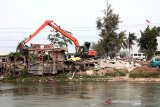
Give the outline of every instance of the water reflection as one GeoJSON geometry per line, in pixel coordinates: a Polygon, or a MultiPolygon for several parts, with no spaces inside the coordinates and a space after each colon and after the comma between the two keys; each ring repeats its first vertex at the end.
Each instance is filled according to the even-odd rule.
{"type": "Polygon", "coordinates": [[[159,105],[160,91],[160,83],[139,83],[119,82],[67,82],[63,83],[25,83],[21,84],[9,83],[0,83],[0,103],[4,107],[29,107],[27,106],[36,107],[72,107],[70,106],[84,107],[88,106],[89,107],[96,107],[117,106],[121,107],[120,106],[124,107],[133,106],[140,106],[144,105],[144,106],[148,105],[154,107],[159,105]],[[107,102],[110,101],[109,103],[107,102]]]}

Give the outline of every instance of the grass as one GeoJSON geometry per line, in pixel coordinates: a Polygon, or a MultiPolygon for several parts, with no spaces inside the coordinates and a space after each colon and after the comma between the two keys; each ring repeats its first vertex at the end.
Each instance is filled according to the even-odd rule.
{"type": "MultiPolygon", "coordinates": [[[[111,77],[127,76],[125,75],[129,72],[122,69],[114,69],[110,71],[107,71],[105,74],[101,75],[100,74],[90,75],[85,74],[81,75],[76,75],[76,73],[73,79],[74,80],[81,80],[79,79],[86,80],[96,80],[107,79],[111,77]]],[[[14,82],[42,82],[51,81],[46,79],[48,79],[48,77],[44,76],[45,77],[39,76],[30,76],[26,73],[28,72],[23,71],[20,76],[16,77],[12,76],[13,75],[8,75],[5,79],[5,81],[14,82]]],[[[155,70],[157,69],[150,71],[152,70],[146,70],[142,69],[134,70],[129,73],[129,77],[132,78],[159,78],[160,76],[160,67],[159,69],[155,70]]],[[[69,77],[71,77],[71,74],[63,73],[56,75],[53,80],[60,82],[62,82],[62,83],[66,81],[68,81],[69,77]]]]}
{"type": "Polygon", "coordinates": [[[124,70],[113,69],[116,71],[112,72],[109,72],[104,75],[107,76],[114,77],[119,76],[126,76],[127,72],[122,71],[124,70]]]}
{"type": "Polygon", "coordinates": [[[16,77],[11,76],[13,75],[8,75],[4,80],[6,81],[10,81],[15,82],[16,81],[16,77]]]}
{"type": "Polygon", "coordinates": [[[63,74],[59,74],[58,77],[57,77],[60,82],[65,82],[65,81],[68,77],[66,73],[61,73],[63,74]]]}
{"type": "Polygon", "coordinates": [[[108,78],[108,76],[104,75],[105,76],[97,75],[83,75],[81,76],[77,76],[80,78],[92,78],[90,79],[97,78],[108,78]]]}
{"type": "Polygon", "coordinates": [[[130,72],[129,77],[132,78],[159,78],[160,76],[160,71],[159,70],[157,71],[152,72],[144,71],[134,72],[130,72]]]}

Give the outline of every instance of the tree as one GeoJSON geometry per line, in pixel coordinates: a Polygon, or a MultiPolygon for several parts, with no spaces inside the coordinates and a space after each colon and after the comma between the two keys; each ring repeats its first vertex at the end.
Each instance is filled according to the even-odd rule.
{"type": "MultiPolygon", "coordinates": [[[[48,39],[54,47],[57,47],[55,48],[59,47],[60,38],[60,34],[58,33],[54,34],[50,34],[48,35],[48,39]]],[[[60,47],[61,47],[61,46],[60,45],[60,47]]]]}
{"type": "Polygon", "coordinates": [[[113,9],[112,11],[111,6],[110,4],[107,9],[107,10],[104,11],[104,15],[106,15],[102,18],[99,18],[97,21],[97,27],[100,31],[99,37],[100,35],[101,39],[98,42],[98,47],[102,47],[103,52],[104,52],[103,54],[107,53],[107,57],[108,55],[112,57],[112,56],[114,57],[116,53],[120,51],[121,48],[126,48],[128,47],[127,42],[127,38],[125,36],[125,31],[121,31],[120,33],[117,33],[118,27],[119,22],[120,24],[120,20],[119,15],[113,13],[113,9]]]}
{"type": "Polygon", "coordinates": [[[92,49],[96,50],[97,54],[97,56],[103,56],[104,58],[105,53],[104,55],[105,52],[102,46],[104,46],[100,43],[102,43],[99,39],[98,43],[92,43],[92,49]]]}
{"type": "MultiPolygon", "coordinates": [[[[65,47],[67,48],[67,53],[68,51],[68,46],[69,44],[72,45],[72,41],[59,33],[59,32],[54,33],[56,34],[49,34],[48,36],[48,40],[52,42],[50,43],[55,47],[62,47],[60,48],[65,47]]],[[[71,34],[71,32],[66,31],[66,32],[71,34]]],[[[51,32],[53,32],[52,30],[51,32]]]]}
{"type": "Polygon", "coordinates": [[[134,41],[137,41],[137,36],[136,38],[135,33],[130,33],[129,31],[128,40],[128,44],[129,54],[130,56],[130,50],[132,49],[132,45],[134,45],[134,41]]]}
{"type": "MultiPolygon", "coordinates": [[[[66,47],[67,49],[67,53],[68,51],[68,44],[72,45],[72,41],[64,36],[62,36],[62,38],[64,41],[66,47]]],[[[72,35],[72,33],[68,31],[65,32],[70,33],[68,34],[72,35]]]]}
{"type": "Polygon", "coordinates": [[[9,55],[9,59],[11,63],[13,61],[14,62],[12,66],[11,67],[12,69],[10,71],[12,76],[15,77],[16,73],[17,64],[16,63],[17,59],[21,58],[22,56],[23,55],[19,52],[11,52],[9,55]]]}
{"type": "Polygon", "coordinates": [[[147,28],[142,32],[143,31],[139,31],[141,32],[141,36],[139,40],[138,39],[138,44],[140,47],[140,51],[144,52],[146,54],[147,58],[147,60],[151,59],[151,58],[154,54],[157,49],[158,44],[157,41],[157,36],[159,36],[159,33],[160,29],[156,27],[150,28],[148,25],[147,28]]]}

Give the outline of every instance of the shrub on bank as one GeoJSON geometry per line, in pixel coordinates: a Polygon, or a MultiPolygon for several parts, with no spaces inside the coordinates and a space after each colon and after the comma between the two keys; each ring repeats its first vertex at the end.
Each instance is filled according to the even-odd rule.
{"type": "Polygon", "coordinates": [[[150,67],[138,67],[134,69],[130,72],[129,77],[132,78],[159,78],[160,76],[160,69],[158,69],[150,67]]]}
{"type": "Polygon", "coordinates": [[[105,75],[106,76],[114,77],[121,76],[126,76],[126,75],[128,72],[128,70],[124,69],[114,69],[114,70],[106,72],[105,75]]]}
{"type": "Polygon", "coordinates": [[[111,77],[123,76],[127,76],[125,75],[129,72],[128,71],[127,69],[122,69],[108,68],[103,68],[105,69],[101,69],[95,73],[98,75],[104,76],[103,75],[111,77]]]}

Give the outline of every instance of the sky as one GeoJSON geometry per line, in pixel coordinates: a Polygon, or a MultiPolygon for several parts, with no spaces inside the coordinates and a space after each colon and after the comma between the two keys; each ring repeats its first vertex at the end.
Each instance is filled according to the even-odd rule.
{"type": "MultiPolygon", "coordinates": [[[[104,16],[103,12],[107,5],[107,0],[1,0],[0,1],[0,52],[11,52],[15,51],[17,44],[22,40],[27,37],[35,31],[39,27],[43,24],[45,20],[53,20],[56,24],[60,25],[62,29],[72,32],[73,36],[78,39],[82,46],[85,41],[92,42],[97,42],[99,39],[99,35],[98,37],[99,32],[96,27],[96,22],[97,18],[100,18],[104,16]]],[[[159,23],[160,15],[158,11],[160,9],[160,5],[159,7],[160,1],[158,0],[108,0],[108,1],[112,6],[114,14],[119,14],[121,22],[119,26],[119,30],[116,32],[126,30],[126,35],[129,32],[134,32],[139,39],[140,35],[140,30],[143,31],[147,27],[148,23],[146,23],[146,19],[150,21],[149,27],[160,26],[160,21],[159,23]]],[[[37,43],[44,44],[51,43],[47,40],[47,36],[51,33],[52,28],[47,27],[41,31],[38,35],[26,44],[30,46],[31,43],[37,43]]],[[[74,45],[69,47],[69,52],[74,52],[74,45]]],[[[132,51],[137,53],[138,48],[135,44],[132,51]]],[[[159,38],[158,39],[160,42],[159,38]]]]}

